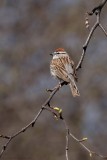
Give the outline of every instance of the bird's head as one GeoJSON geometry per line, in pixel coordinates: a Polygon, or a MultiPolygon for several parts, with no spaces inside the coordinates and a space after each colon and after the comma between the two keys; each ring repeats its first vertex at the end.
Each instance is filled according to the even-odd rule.
{"type": "Polygon", "coordinates": [[[63,49],[65,48],[60,48],[56,49],[53,53],[49,54],[53,56],[63,54],[67,54],[67,52],[63,49]]]}

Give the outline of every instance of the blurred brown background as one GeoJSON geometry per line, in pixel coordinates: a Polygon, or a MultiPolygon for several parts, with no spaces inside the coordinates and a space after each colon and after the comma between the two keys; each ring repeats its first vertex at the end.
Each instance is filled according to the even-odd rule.
{"type": "MultiPolygon", "coordinates": [[[[100,2],[100,0],[92,0],[88,1],[84,0],[59,0],[61,1],[53,0],[0,0],[0,134],[11,135],[29,123],[34,117],[43,103],[49,95],[45,89],[54,87],[59,82],[50,76],[49,65],[51,58],[49,54],[59,47],[64,47],[66,51],[74,58],[76,65],[82,53],[82,46],[86,39],[88,32],[85,27],[85,12],[90,10],[100,2]]],[[[78,85],[81,95],[79,98],[73,98],[70,91],[69,87],[65,86],[57,93],[52,101],[52,105],[56,105],[63,109],[64,116],[73,134],[75,134],[78,138],[87,137],[94,150],[102,154],[107,155],[107,96],[107,39],[101,30],[97,29],[89,45],[82,69],[78,72],[79,80],[78,85]]],[[[61,160],[65,160],[65,130],[61,121],[56,121],[49,112],[45,111],[38,120],[34,128],[30,128],[23,134],[22,134],[12,141],[2,158],[4,160],[61,160]]],[[[70,144],[69,153],[70,159],[76,160],[85,159],[89,159],[88,153],[78,144],[71,139],[70,144]]],[[[106,5],[103,10],[101,17],[102,24],[107,28],[107,22],[106,5]]],[[[5,140],[0,139],[0,150],[5,141],[5,140]]],[[[94,22],[94,18],[92,18],[90,26],[94,22]]],[[[93,159],[99,159],[97,157],[93,159]]]]}

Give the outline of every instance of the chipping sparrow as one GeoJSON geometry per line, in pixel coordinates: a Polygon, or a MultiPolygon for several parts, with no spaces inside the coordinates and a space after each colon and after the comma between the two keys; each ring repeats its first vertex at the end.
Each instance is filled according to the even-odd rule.
{"type": "Polygon", "coordinates": [[[73,97],[80,96],[79,91],[75,83],[76,80],[77,82],[77,79],[75,69],[74,63],[70,58],[67,52],[62,48],[59,48],[55,50],[56,51],[51,54],[53,57],[53,58],[50,64],[50,70],[52,75],[57,78],[61,81],[62,80],[69,83],[69,87],[70,86],[73,97]]]}

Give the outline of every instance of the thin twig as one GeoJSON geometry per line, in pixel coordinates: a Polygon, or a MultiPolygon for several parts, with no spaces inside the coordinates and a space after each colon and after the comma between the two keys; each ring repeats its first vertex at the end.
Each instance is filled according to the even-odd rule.
{"type": "Polygon", "coordinates": [[[24,132],[31,126],[34,124],[41,114],[44,108],[42,107],[37,114],[33,120],[26,126],[19,131],[14,134],[8,138],[8,140],[4,146],[3,146],[0,154],[0,158],[1,158],[7,147],[12,140],[20,134],[24,132]]]}
{"type": "MultiPolygon", "coordinates": [[[[1,158],[6,149],[12,140],[19,135],[24,132],[29,128],[32,126],[32,128],[40,116],[44,109],[46,109],[53,113],[55,115],[59,118],[63,120],[65,126],[66,132],[66,160],[69,160],[68,152],[69,148],[69,136],[70,136],[75,140],[86,150],[87,150],[90,156],[95,155],[106,159],[107,157],[101,155],[96,153],[96,152],[91,151],[88,147],[87,147],[82,143],[86,140],[84,138],[81,140],[78,139],[70,132],[65,120],[62,118],[61,113],[59,117],[58,116],[58,112],[57,114],[55,110],[54,112],[54,109],[50,107],[50,103],[53,97],[56,93],[62,86],[66,84],[65,82],[60,83],[62,84],[57,85],[51,93],[49,97],[42,106],[38,113],[37,113],[32,121],[23,128],[11,136],[8,136],[0,135],[1,138],[3,138],[7,139],[7,141],[4,146],[3,146],[0,154],[0,158],[1,158]],[[49,108],[45,107],[48,106],[49,108]]],[[[101,26],[100,19],[100,15],[101,11],[105,4],[106,4],[107,0],[102,0],[102,1],[98,6],[93,9],[91,13],[88,14],[91,15],[95,14],[97,19],[95,23],[91,29],[84,45],[83,44],[83,49],[81,57],[76,67],[76,71],[78,71],[80,67],[81,68],[84,58],[87,48],[94,32],[97,27],[99,26],[105,34],[107,37],[107,33],[102,25],[101,26]]]]}
{"type": "MultiPolygon", "coordinates": [[[[53,97],[58,90],[64,85],[67,84],[65,82],[61,82],[61,84],[58,84],[51,93],[49,97],[42,106],[38,113],[36,114],[34,119],[28,124],[23,128],[11,136],[6,136],[2,135],[1,137],[8,139],[4,146],[3,146],[0,154],[0,158],[1,158],[6,149],[12,140],[19,135],[24,132],[29,128],[32,126],[33,127],[36,121],[37,121],[44,109],[47,109],[46,106],[50,107],[48,106],[50,106],[50,102],[53,97]]],[[[50,108],[50,110],[53,114],[57,114],[55,111],[50,108]]]]}
{"type": "Polygon", "coordinates": [[[104,156],[95,152],[91,150],[84,144],[83,145],[84,139],[83,137],[83,141],[82,141],[77,138],[70,132],[69,131],[70,136],[80,144],[89,154],[91,158],[93,154],[94,155],[95,155],[104,159],[107,159],[107,156],[104,156]]]}
{"type": "Polygon", "coordinates": [[[66,146],[65,150],[66,154],[66,160],[69,160],[68,152],[69,150],[69,129],[67,125],[65,120],[64,119],[63,117],[64,126],[65,124],[66,134],[66,146]]]}
{"type": "Polygon", "coordinates": [[[97,27],[100,27],[107,37],[107,33],[104,28],[101,24],[100,21],[100,17],[101,11],[105,4],[106,4],[107,0],[102,0],[102,2],[96,7],[91,11],[93,12],[87,12],[91,17],[94,13],[96,16],[96,22],[95,23],[90,30],[90,31],[86,40],[83,46],[83,49],[82,54],[78,63],[76,67],[76,71],[77,71],[81,68],[86,52],[87,48],[91,39],[93,34],[97,27]]]}
{"type": "Polygon", "coordinates": [[[88,148],[84,143],[87,139],[87,138],[78,139],[77,137],[72,134],[64,118],[63,117],[63,122],[65,127],[66,133],[66,148],[67,146],[66,151],[66,160],[70,160],[68,158],[68,154],[69,146],[68,148],[69,140],[69,136],[70,136],[77,142],[89,153],[89,154],[91,158],[94,154],[95,155],[104,159],[107,159],[107,156],[104,156],[93,151],[88,148]]]}
{"type": "Polygon", "coordinates": [[[100,15],[98,13],[97,15],[97,19],[94,25],[91,29],[87,38],[83,46],[83,51],[80,59],[76,67],[76,71],[80,70],[78,69],[81,68],[84,58],[86,51],[87,48],[93,34],[96,28],[98,27],[99,23],[99,19],[100,15]]]}
{"type": "Polygon", "coordinates": [[[107,33],[103,26],[100,24],[99,25],[99,26],[102,30],[104,33],[106,37],[107,35],[107,33]]]}

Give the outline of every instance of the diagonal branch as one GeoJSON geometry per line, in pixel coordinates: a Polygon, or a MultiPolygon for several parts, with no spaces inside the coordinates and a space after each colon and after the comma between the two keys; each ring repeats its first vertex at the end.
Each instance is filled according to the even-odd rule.
{"type": "Polygon", "coordinates": [[[80,70],[78,69],[81,68],[85,55],[87,48],[89,43],[96,28],[99,26],[100,14],[97,14],[97,19],[94,25],[91,29],[87,38],[84,45],[83,46],[83,51],[80,59],[76,67],[76,71],[80,70]]]}
{"type": "Polygon", "coordinates": [[[86,52],[87,48],[91,39],[93,34],[97,27],[100,27],[102,31],[103,31],[106,36],[107,36],[107,33],[103,27],[100,22],[100,17],[101,11],[105,4],[106,4],[107,0],[102,0],[102,2],[96,7],[92,10],[93,11],[87,14],[90,16],[92,16],[94,13],[96,16],[96,21],[94,25],[92,27],[86,40],[84,46],[83,44],[83,49],[82,54],[78,63],[76,67],[76,71],[77,71],[81,68],[86,52]]]}
{"type": "Polygon", "coordinates": [[[63,119],[65,118],[62,119],[65,126],[66,132],[66,149],[65,147],[66,153],[66,160],[70,160],[69,159],[68,157],[70,156],[68,156],[69,146],[69,129],[67,125],[65,120],[63,119]]]}
{"type": "Polygon", "coordinates": [[[94,155],[99,157],[103,159],[107,159],[107,156],[104,156],[95,152],[95,151],[90,150],[84,143],[87,139],[88,138],[85,138],[79,139],[74,136],[71,132],[64,118],[62,119],[65,127],[66,133],[66,160],[69,160],[68,155],[69,145],[68,147],[69,141],[69,135],[71,137],[77,142],[88,152],[90,157],[94,156],[94,155]]]}
{"type": "Polygon", "coordinates": [[[28,128],[33,127],[36,122],[42,113],[44,109],[47,109],[46,105],[47,106],[51,109],[48,110],[50,111],[54,114],[56,115],[57,113],[53,110],[50,108],[50,103],[53,97],[56,93],[62,86],[66,84],[65,82],[61,82],[61,84],[59,84],[54,88],[49,97],[41,107],[41,108],[35,116],[33,120],[23,128],[11,136],[7,136],[1,135],[0,137],[8,139],[7,140],[7,141],[4,146],[3,146],[0,154],[0,158],[1,158],[6,149],[12,140],[16,138],[14,137],[16,137],[26,131],[28,128]]]}
{"type": "Polygon", "coordinates": [[[100,24],[99,25],[100,29],[101,28],[107,38],[107,33],[103,26],[100,24]]]}
{"type": "Polygon", "coordinates": [[[34,121],[32,121],[27,125],[23,128],[11,136],[5,136],[8,137],[8,140],[2,148],[0,155],[0,159],[11,141],[16,137],[27,130],[29,127],[33,126],[33,125],[39,117],[41,114],[44,108],[42,107],[37,114],[33,120],[34,121]]]}
{"type": "MultiPolygon", "coordinates": [[[[16,138],[14,137],[16,137],[26,131],[28,128],[33,127],[36,122],[41,115],[43,111],[43,110],[47,109],[48,110],[59,118],[63,120],[65,126],[66,132],[66,160],[69,160],[68,152],[69,148],[69,136],[70,136],[76,141],[89,153],[89,154],[91,158],[93,154],[94,155],[98,156],[102,158],[107,158],[102,155],[95,153],[97,152],[92,151],[83,143],[86,139],[87,138],[83,138],[82,140],[77,139],[70,131],[67,125],[65,120],[64,119],[61,115],[59,117],[58,114],[50,105],[50,103],[53,97],[63,85],[66,85],[66,82],[61,82],[61,84],[59,84],[52,90],[50,95],[49,97],[41,107],[37,114],[35,116],[33,120],[23,128],[19,130],[19,131],[14,134],[10,136],[8,136],[0,135],[1,138],[5,138],[7,140],[4,146],[3,145],[0,155],[0,159],[2,156],[4,152],[5,154],[5,151],[10,143],[12,143],[10,142],[16,138]]],[[[93,34],[97,27],[100,27],[101,29],[107,37],[107,33],[103,26],[101,25],[100,20],[100,15],[101,11],[105,4],[106,4],[107,0],[102,0],[102,1],[98,6],[93,9],[91,13],[88,13],[88,15],[92,16],[94,13],[96,16],[96,21],[94,25],[93,25],[85,42],[83,46],[83,49],[81,57],[76,67],[76,71],[77,71],[81,68],[86,52],[88,46],[93,34]]]]}
{"type": "Polygon", "coordinates": [[[40,116],[43,111],[44,110],[46,109],[47,110],[54,114],[55,116],[63,121],[65,127],[66,133],[66,145],[65,149],[66,153],[66,160],[69,160],[68,152],[69,150],[69,136],[70,136],[77,142],[89,153],[89,154],[91,158],[94,154],[95,155],[104,159],[107,159],[107,157],[97,153],[89,149],[83,142],[87,140],[87,138],[79,139],[74,136],[69,129],[69,128],[64,118],[63,116],[62,118],[62,111],[60,114],[58,111],[58,113],[53,109],[55,108],[50,107],[50,102],[55,94],[62,86],[66,84],[67,83],[63,82],[62,83],[56,86],[51,93],[49,97],[42,106],[38,113],[36,115],[34,119],[27,125],[19,131],[14,134],[11,136],[3,136],[3,135],[0,137],[8,139],[7,140],[7,141],[4,146],[3,145],[0,155],[0,159],[7,148],[9,144],[10,144],[13,139],[27,130],[28,128],[33,127],[36,122],[40,116]]]}

